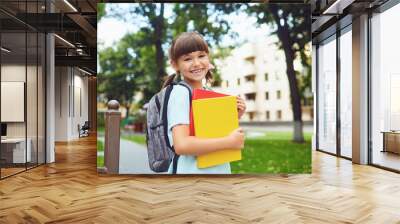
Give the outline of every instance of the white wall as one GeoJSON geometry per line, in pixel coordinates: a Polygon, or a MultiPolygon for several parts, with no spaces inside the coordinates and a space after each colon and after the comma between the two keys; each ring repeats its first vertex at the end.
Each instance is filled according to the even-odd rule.
{"type": "Polygon", "coordinates": [[[77,126],[79,125],[77,124],[83,125],[85,121],[88,121],[88,79],[86,76],[84,77],[80,75],[84,73],[81,73],[77,70],[74,70],[74,80],[73,84],[74,88],[73,96],[71,96],[74,100],[72,111],[71,128],[70,136],[75,139],[79,135],[77,126]],[[77,72],[79,72],[78,75],[77,76],[77,72]]]}
{"type": "Polygon", "coordinates": [[[69,104],[68,100],[69,100],[68,92],[69,92],[68,87],[70,83],[68,73],[68,67],[56,67],[55,70],[55,141],[68,141],[68,119],[69,115],[68,110],[69,104]]]}
{"type": "Polygon", "coordinates": [[[79,138],[78,128],[78,124],[83,125],[88,119],[88,78],[81,72],[75,68],[67,67],[56,67],[56,76],[55,107],[55,124],[56,126],[55,141],[67,141],[79,138]]]}

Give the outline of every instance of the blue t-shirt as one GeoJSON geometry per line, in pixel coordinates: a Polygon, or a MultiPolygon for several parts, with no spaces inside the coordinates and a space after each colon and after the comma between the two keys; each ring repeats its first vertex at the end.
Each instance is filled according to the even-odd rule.
{"type": "MultiPolygon", "coordinates": [[[[179,124],[183,124],[190,125],[190,108],[189,93],[187,88],[179,85],[175,85],[171,93],[170,98],[168,104],[167,112],[168,124],[168,137],[171,144],[173,146],[172,129],[173,127],[179,124]]],[[[177,169],[177,174],[231,174],[230,163],[226,163],[219,165],[211,167],[198,169],[196,156],[188,155],[180,155],[178,162],[177,169]]],[[[171,162],[168,173],[172,174],[172,167],[173,163],[171,162]]]]}

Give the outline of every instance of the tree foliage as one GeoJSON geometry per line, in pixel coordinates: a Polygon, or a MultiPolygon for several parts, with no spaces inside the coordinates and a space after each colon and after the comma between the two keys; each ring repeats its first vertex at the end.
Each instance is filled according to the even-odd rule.
{"type": "Polygon", "coordinates": [[[133,101],[134,94],[139,85],[138,82],[143,73],[134,66],[132,66],[138,62],[130,50],[129,42],[129,38],[123,38],[118,44],[116,48],[109,47],[99,52],[99,61],[101,69],[98,75],[98,92],[103,95],[106,102],[112,99],[118,100],[120,104],[126,108],[128,113],[130,107],[133,101]]]}
{"type": "MultiPolygon", "coordinates": [[[[129,51],[134,55],[136,61],[134,65],[136,73],[143,74],[137,82],[135,92],[141,92],[144,98],[138,103],[142,105],[146,102],[158,91],[159,91],[166,73],[167,58],[169,45],[178,34],[188,31],[196,31],[203,35],[208,43],[213,46],[217,46],[224,35],[230,34],[229,24],[221,15],[233,12],[240,7],[240,4],[174,4],[172,7],[172,13],[168,18],[165,12],[165,5],[162,3],[157,4],[149,3],[140,3],[138,4],[133,4],[128,7],[111,7],[108,16],[115,17],[125,21],[137,21],[136,23],[141,28],[136,32],[127,34],[124,38],[130,47],[129,51]],[[210,21],[209,17],[216,17],[210,21]]],[[[214,71],[216,84],[219,84],[220,80],[218,71],[214,71]]],[[[211,60],[216,60],[213,56],[211,60]]]]}
{"type": "Polygon", "coordinates": [[[103,3],[98,3],[97,6],[97,21],[99,22],[102,18],[103,17],[106,15],[105,6],[105,4],[103,3]]]}
{"type": "Polygon", "coordinates": [[[293,140],[296,142],[304,142],[303,132],[302,128],[303,124],[302,119],[301,98],[302,96],[299,83],[303,84],[302,88],[306,88],[304,84],[312,84],[306,81],[310,80],[311,72],[295,71],[294,64],[296,58],[301,60],[302,64],[310,71],[310,57],[309,52],[306,51],[306,45],[310,43],[311,37],[311,14],[310,7],[305,4],[294,5],[286,4],[259,4],[249,6],[247,11],[257,17],[257,24],[268,24],[273,26],[275,30],[274,34],[278,35],[279,41],[277,44],[285,53],[287,74],[290,90],[290,95],[294,121],[294,131],[293,140]]]}

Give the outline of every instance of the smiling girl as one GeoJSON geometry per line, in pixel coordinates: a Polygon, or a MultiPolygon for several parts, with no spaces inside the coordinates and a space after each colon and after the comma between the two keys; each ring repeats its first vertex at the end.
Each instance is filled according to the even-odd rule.
{"type": "MultiPolygon", "coordinates": [[[[197,164],[196,156],[224,149],[240,149],[244,147],[244,134],[241,128],[234,130],[230,135],[221,138],[203,139],[189,135],[190,98],[188,89],[179,85],[175,85],[171,93],[167,108],[168,130],[168,138],[177,155],[177,174],[231,174],[230,164],[226,163],[208,168],[198,169],[197,164]]],[[[185,83],[193,89],[203,88],[203,80],[210,82],[212,78],[211,68],[208,45],[201,36],[201,35],[195,32],[187,32],[180,35],[173,41],[169,51],[170,62],[176,73],[185,83]]],[[[239,118],[244,114],[246,108],[243,99],[237,96],[237,103],[239,118]]],[[[176,75],[171,75],[165,82],[163,86],[168,86],[174,79],[176,75]]],[[[172,162],[169,168],[169,173],[172,173],[173,164],[172,162]]]]}

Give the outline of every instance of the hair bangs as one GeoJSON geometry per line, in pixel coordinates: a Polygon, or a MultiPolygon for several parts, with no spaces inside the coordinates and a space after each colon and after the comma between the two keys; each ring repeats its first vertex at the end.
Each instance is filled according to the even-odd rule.
{"type": "Polygon", "coordinates": [[[183,55],[191,53],[197,51],[203,51],[209,53],[207,44],[197,33],[197,35],[193,33],[189,33],[188,35],[183,35],[177,39],[177,40],[173,49],[172,55],[172,59],[176,61],[177,59],[183,55]]]}

